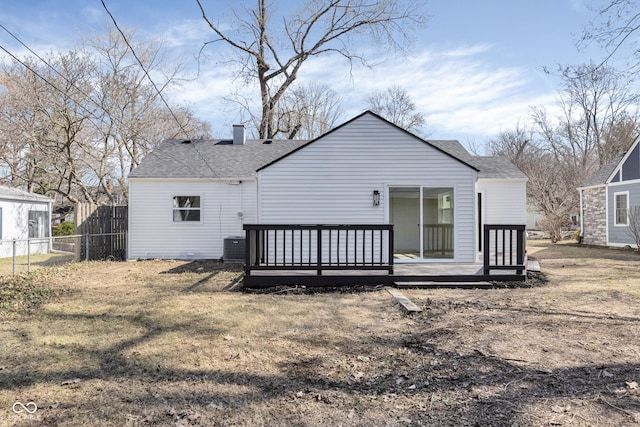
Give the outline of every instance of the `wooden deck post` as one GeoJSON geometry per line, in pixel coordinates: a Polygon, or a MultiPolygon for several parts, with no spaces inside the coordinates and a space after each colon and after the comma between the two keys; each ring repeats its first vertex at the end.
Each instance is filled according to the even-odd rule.
{"type": "MultiPolygon", "coordinates": [[[[388,247],[388,263],[389,267],[388,271],[390,275],[393,275],[394,271],[394,231],[392,227],[388,232],[388,240],[389,238],[388,247]]],[[[382,235],[381,238],[382,240],[382,235]]]]}
{"type": "MultiPolygon", "coordinates": [[[[517,231],[517,239],[516,237],[517,242],[516,255],[517,261],[516,261],[518,265],[524,266],[525,262],[524,257],[525,251],[524,246],[525,248],[525,241],[524,237],[525,233],[525,229],[517,231]]],[[[518,274],[523,274],[523,269],[519,269],[515,271],[518,274]]]]}
{"type": "Polygon", "coordinates": [[[317,267],[318,267],[317,271],[317,275],[320,276],[322,275],[322,228],[318,226],[317,231],[317,267]]]}
{"type": "Polygon", "coordinates": [[[484,227],[484,236],[483,259],[483,273],[486,275],[490,274],[489,264],[490,262],[490,229],[486,224],[484,227]]]}

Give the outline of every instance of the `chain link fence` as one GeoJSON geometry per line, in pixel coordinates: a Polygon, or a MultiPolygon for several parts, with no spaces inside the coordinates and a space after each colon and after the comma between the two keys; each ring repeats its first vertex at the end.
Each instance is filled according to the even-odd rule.
{"type": "Polygon", "coordinates": [[[44,238],[16,239],[12,240],[0,240],[0,275],[27,273],[37,268],[48,267],[74,262],[93,260],[126,260],[126,232],[119,233],[108,233],[62,236],[56,236],[44,238]]]}

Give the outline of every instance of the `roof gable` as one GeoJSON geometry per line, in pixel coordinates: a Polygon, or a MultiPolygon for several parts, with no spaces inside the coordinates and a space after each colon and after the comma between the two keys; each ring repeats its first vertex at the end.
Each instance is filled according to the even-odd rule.
{"type": "Polygon", "coordinates": [[[634,141],[630,148],[626,152],[620,153],[598,171],[579,188],[583,188],[604,185],[611,183],[640,179],[640,135],[634,141]]]}
{"type": "Polygon", "coordinates": [[[369,110],[368,110],[334,128],[322,135],[279,157],[259,168],[258,171],[263,170],[302,149],[352,124],[367,115],[375,118],[381,122],[382,124],[390,126],[423,143],[430,146],[446,155],[475,170],[479,171],[475,166],[452,153],[444,150],[439,146],[421,138],[389,121],[377,114],[369,110]]]}
{"type": "Polygon", "coordinates": [[[640,179],[640,146],[637,140],[631,148],[627,153],[623,159],[621,165],[618,169],[620,173],[620,181],[625,181],[636,180],[640,179]]]}

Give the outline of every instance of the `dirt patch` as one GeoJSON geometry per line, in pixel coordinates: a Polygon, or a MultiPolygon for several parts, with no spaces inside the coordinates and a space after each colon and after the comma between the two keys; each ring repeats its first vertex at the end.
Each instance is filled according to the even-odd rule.
{"type": "Polygon", "coordinates": [[[545,278],[532,287],[456,290],[402,290],[405,295],[425,310],[407,317],[386,291],[370,289],[315,292],[314,287],[267,294],[224,291],[242,274],[239,265],[158,261],[79,264],[47,282],[51,289],[71,288],[29,314],[17,314],[0,320],[0,425],[125,425],[138,426],[243,425],[352,426],[449,425],[454,426],[635,425],[640,422],[640,256],[634,253],[536,242],[529,245],[529,252],[540,261],[545,278]],[[32,418],[12,411],[13,404],[35,402],[38,408],[32,418]]]}

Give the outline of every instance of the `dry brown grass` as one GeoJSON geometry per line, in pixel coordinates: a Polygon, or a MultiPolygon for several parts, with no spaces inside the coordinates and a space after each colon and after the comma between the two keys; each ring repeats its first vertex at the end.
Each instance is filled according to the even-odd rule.
{"type": "Polygon", "coordinates": [[[546,286],[523,289],[465,290],[408,290],[403,293],[426,310],[417,316],[405,316],[386,291],[350,293],[256,294],[223,291],[238,278],[238,270],[222,264],[160,261],[116,263],[85,263],[59,269],[57,274],[48,276],[46,287],[67,290],[30,313],[17,312],[0,313],[0,425],[111,425],[115,426],[262,425],[520,425],[630,425],[640,420],[640,351],[640,257],[637,253],[531,242],[529,252],[538,257],[550,281],[546,286]],[[39,410],[31,417],[11,412],[14,402],[37,402],[39,410]]]}

